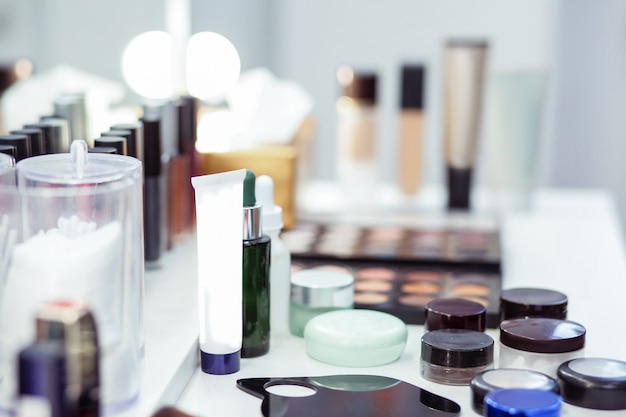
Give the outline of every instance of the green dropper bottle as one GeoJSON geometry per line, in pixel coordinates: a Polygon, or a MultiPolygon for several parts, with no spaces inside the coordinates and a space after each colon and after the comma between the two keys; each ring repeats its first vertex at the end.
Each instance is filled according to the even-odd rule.
{"type": "Polygon", "coordinates": [[[255,188],[256,177],[252,171],[247,170],[244,185],[243,212],[244,216],[243,239],[243,344],[241,352],[241,358],[249,358],[263,355],[269,351],[270,330],[270,238],[266,235],[262,235],[261,218],[261,204],[256,203],[255,188]]]}

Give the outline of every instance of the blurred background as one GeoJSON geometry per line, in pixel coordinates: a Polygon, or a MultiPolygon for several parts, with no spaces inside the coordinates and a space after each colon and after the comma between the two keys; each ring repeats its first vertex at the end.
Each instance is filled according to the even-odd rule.
{"type": "MultiPolygon", "coordinates": [[[[422,169],[425,183],[441,183],[444,179],[441,150],[442,123],[441,114],[443,44],[450,38],[482,38],[489,42],[488,74],[500,71],[527,70],[544,72],[548,81],[541,117],[537,172],[539,185],[558,187],[599,187],[611,190],[618,200],[622,218],[626,215],[626,167],[622,160],[626,152],[626,2],[618,0],[465,0],[388,0],[384,2],[355,0],[255,0],[89,0],[0,0],[0,61],[28,58],[34,65],[35,72],[66,64],[83,71],[124,84],[121,67],[121,55],[132,38],[145,31],[156,30],[177,31],[177,25],[189,32],[214,31],[226,36],[239,51],[242,70],[265,66],[278,77],[299,83],[315,100],[312,115],[315,125],[311,158],[313,178],[325,180],[334,179],[336,172],[336,101],[340,91],[335,76],[338,67],[347,64],[374,70],[378,73],[380,119],[376,149],[384,180],[394,181],[397,150],[397,123],[400,65],[409,62],[421,62],[427,67],[425,153],[422,169]]],[[[481,148],[478,165],[478,183],[487,181],[480,162],[485,150],[481,148]]],[[[128,87],[123,100],[127,103],[138,102],[139,98],[128,87]]]]}

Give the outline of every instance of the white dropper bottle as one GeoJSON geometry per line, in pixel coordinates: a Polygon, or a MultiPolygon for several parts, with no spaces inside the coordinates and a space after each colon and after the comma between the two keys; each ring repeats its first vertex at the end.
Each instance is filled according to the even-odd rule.
{"type": "Polygon", "coordinates": [[[270,327],[272,335],[283,335],[289,333],[290,274],[291,264],[291,256],[288,248],[280,238],[280,233],[283,227],[282,208],[274,204],[274,184],[272,178],[266,175],[262,175],[257,178],[255,191],[257,200],[262,204],[262,232],[270,237],[271,241],[270,282],[270,327]]]}

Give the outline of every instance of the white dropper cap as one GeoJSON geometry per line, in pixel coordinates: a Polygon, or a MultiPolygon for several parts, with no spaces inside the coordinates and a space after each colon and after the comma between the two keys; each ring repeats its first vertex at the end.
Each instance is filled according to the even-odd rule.
{"type": "Polygon", "coordinates": [[[282,207],[274,205],[274,184],[272,178],[266,175],[260,175],[256,180],[255,192],[257,201],[261,203],[262,207],[262,226],[265,231],[270,231],[281,230],[283,227],[282,212],[282,207]]]}

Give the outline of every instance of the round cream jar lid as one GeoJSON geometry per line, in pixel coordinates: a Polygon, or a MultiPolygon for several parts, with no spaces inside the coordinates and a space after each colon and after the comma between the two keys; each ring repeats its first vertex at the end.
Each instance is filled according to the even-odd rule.
{"type": "Polygon", "coordinates": [[[356,367],[365,367],[382,365],[397,360],[405,349],[407,338],[407,329],[404,322],[391,314],[371,310],[358,309],[354,310],[341,310],[322,314],[310,320],[304,331],[304,335],[307,353],[315,359],[323,362],[341,366],[356,367]]]}
{"type": "Polygon", "coordinates": [[[291,277],[291,301],[297,304],[305,305],[314,308],[336,307],[343,308],[352,307],[354,294],[354,279],[351,274],[343,272],[324,270],[311,269],[295,272],[291,277]]]}

